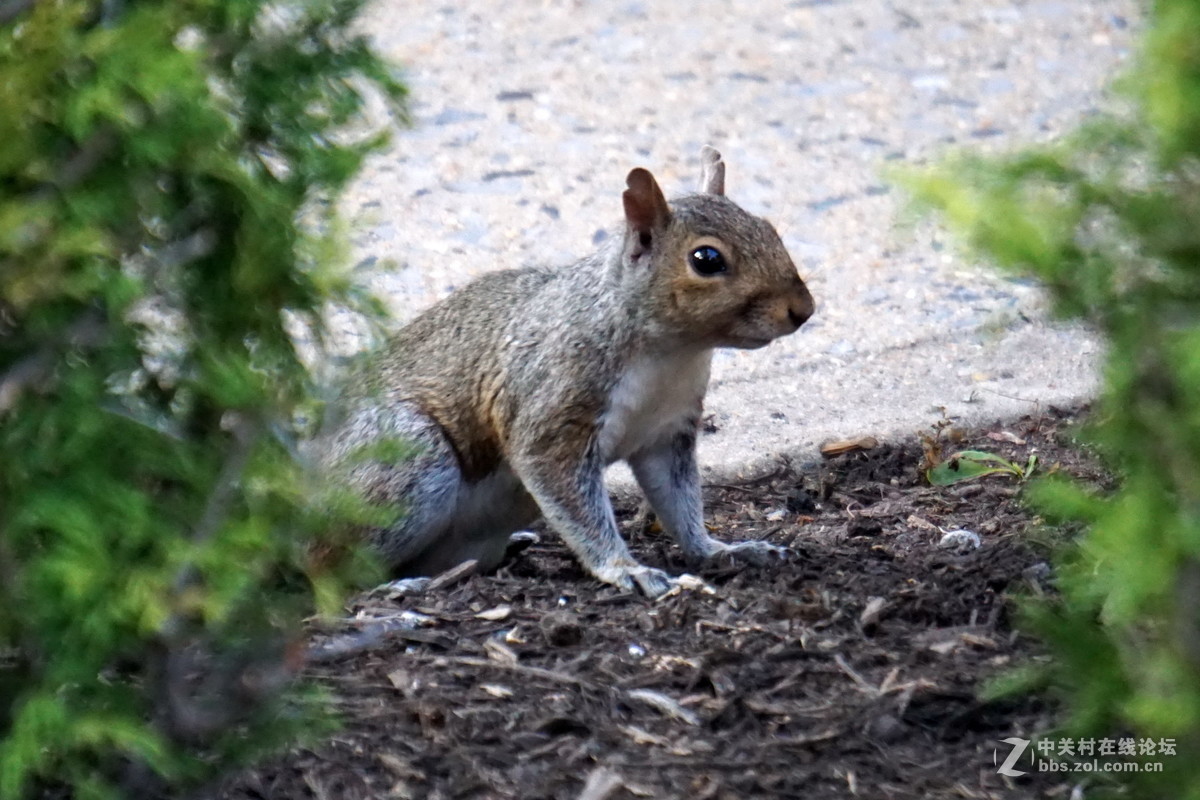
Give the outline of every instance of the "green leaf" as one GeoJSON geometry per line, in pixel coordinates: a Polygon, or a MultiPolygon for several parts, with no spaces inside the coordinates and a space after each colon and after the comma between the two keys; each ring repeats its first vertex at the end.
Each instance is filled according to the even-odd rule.
{"type": "Polygon", "coordinates": [[[932,485],[944,486],[997,474],[1007,474],[1019,478],[1023,476],[1022,470],[1012,462],[1000,456],[983,451],[965,450],[957,453],[927,471],[927,478],[932,485]]]}

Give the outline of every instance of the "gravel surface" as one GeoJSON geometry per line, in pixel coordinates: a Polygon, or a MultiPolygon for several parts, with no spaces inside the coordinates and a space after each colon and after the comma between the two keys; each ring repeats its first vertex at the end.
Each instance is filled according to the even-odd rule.
{"type": "Polygon", "coordinates": [[[702,438],[701,460],[710,477],[737,477],[782,454],[810,462],[822,440],[870,434],[886,438],[926,428],[945,413],[970,423],[1076,402],[1094,392],[1098,341],[1079,328],[1048,323],[1038,288],[977,267],[934,227],[899,225],[904,198],[881,177],[888,165],[924,163],[957,146],[995,152],[1056,137],[1108,101],[1103,89],[1126,61],[1139,20],[1132,0],[1013,1],[987,0],[795,0],[791,2],[475,2],[463,4],[378,0],[365,22],[382,52],[408,66],[416,124],[396,137],[391,150],[373,159],[346,198],[357,273],[404,319],[483,272],[531,263],[569,264],[618,229],[624,176],[633,165],[651,168],[668,194],[690,191],[696,181],[699,147],[710,142],[726,157],[730,198],[775,223],[818,302],[817,314],[798,334],[757,352],[721,351],[707,403],[715,432],[702,438]]]}

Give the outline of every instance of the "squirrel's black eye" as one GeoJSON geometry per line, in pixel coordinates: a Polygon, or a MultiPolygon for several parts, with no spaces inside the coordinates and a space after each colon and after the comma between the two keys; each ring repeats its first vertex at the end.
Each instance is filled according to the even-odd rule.
{"type": "Polygon", "coordinates": [[[725,272],[727,268],[725,260],[721,253],[712,246],[704,245],[693,250],[689,256],[691,266],[698,274],[708,276],[725,272]]]}

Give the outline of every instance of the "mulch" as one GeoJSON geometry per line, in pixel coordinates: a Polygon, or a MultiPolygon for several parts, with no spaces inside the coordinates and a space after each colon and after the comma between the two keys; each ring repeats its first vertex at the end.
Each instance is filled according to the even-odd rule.
{"type": "MultiPolygon", "coordinates": [[[[1057,708],[1046,696],[985,699],[987,681],[1043,654],[1038,643],[1014,629],[1014,596],[1054,590],[1044,532],[1013,479],[993,477],[948,487],[929,487],[921,470],[927,447],[987,449],[1023,464],[1036,452],[1040,472],[1061,471],[1104,486],[1109,480],[1069,437],[1076,417],[1053,410],[1014,423],[963,433],[943,425],[922,443],[886,444],[801,469],[788,465],[750,484],[707,486],[706,508],[715,536],[766,539],[792,548],[788,562],[759,569],[717,565],[698,573],[712,590],[692,589],[652,603],[590,580],[552,533],[491,575],[468,575],[417,595],[361,595],[342,629],[313,630],[314,643],[329,642],[374,620],[388,630],[367,645],[311,665],[310,676],[330,689],[344,725],[333,738],[283,755],[225,781],[220,798],[523,798],[805,798],[1066,798],[1072,790],[1061,775],[1031,774],[1015,780],[998,775],[994,759],[1001,738],[1030,735],[1053,725],[1057,708]],[[938,547],[945,533],[960,528],[979,534],[978,549],[938,547]],[[406,611],[417,627],[394,625],[406,611]]],[[[685,565],[649,515],[632,504],[618,511],[624,532],[641,561],[679,573],[685,565]]]]}

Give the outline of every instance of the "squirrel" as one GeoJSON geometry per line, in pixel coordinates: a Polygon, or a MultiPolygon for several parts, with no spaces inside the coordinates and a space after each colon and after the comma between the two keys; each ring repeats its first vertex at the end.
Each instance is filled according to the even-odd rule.
{"type": "Polygon", "coordinates": [[[662,524],[692,564],[723,555],[752,564],[786,556],[786,549],[758,541],[727,543],[711,537],[704,526],[696,441],[714,347],[756,349],[797,330],[813,313],[814,301],[773,226],[724,197],[725,165],[715,148],[703,147],[700,192],[667,202],[653,175],[641,167],[629,172],[623,197],[625,235],[610,237],[598,252],[562,269],[532,267],[488,273],[433,305],[396,333],[360,375],[338,422],[320,443],[321,463],[368,502],[396,508],[395,521],[369,531],[372,543],[396,576],[429,576],[475,558],[481,571],[498,567],[512,536],[543,516],[587,571],[600,581],[656,598],[674,584],[668,573],[636,562],[621,537],[603,479],[606,465],[625,460],[662,524]],[[354,457],[385,440],[412,442],[416,449],[405,458],[354,457]]]}

